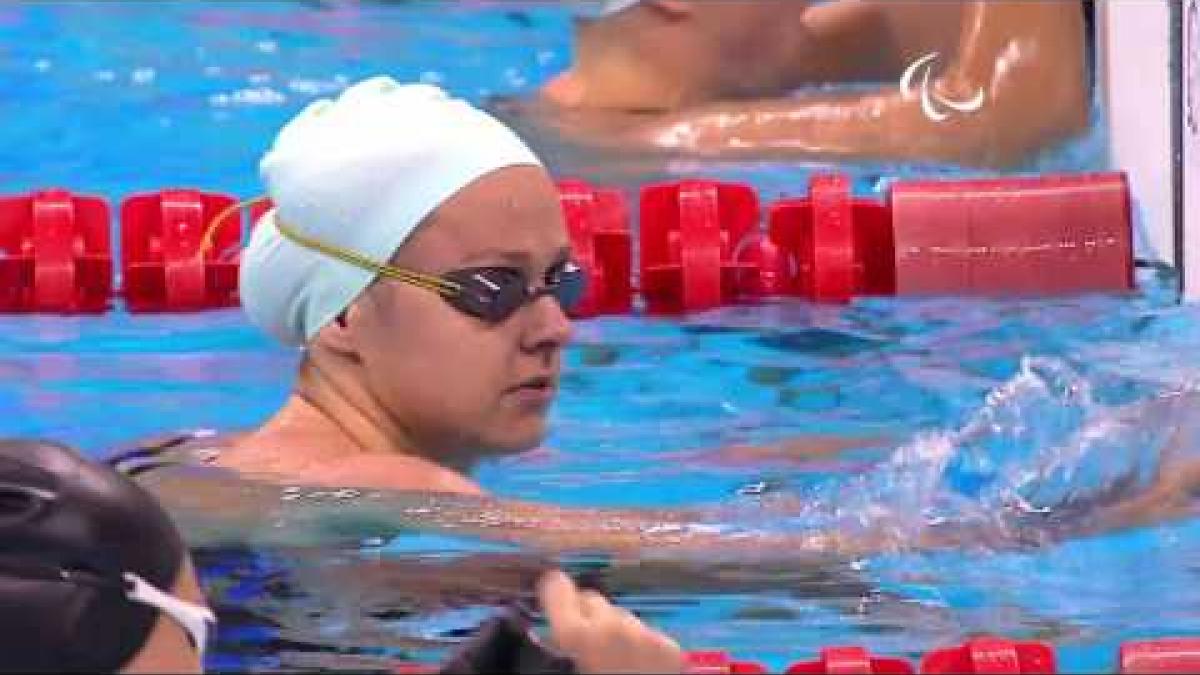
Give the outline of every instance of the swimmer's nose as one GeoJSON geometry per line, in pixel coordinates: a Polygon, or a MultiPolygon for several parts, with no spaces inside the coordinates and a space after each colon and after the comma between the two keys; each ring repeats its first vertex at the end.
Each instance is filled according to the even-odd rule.
{"type": "Polygon", "coordinates": [[[529,314],[524,347],[529,351],[555,351],[563,349],[569,342],[573,333],[573,324],[560,303],[548,293],[534,300],[525,310],[529,314]]]}

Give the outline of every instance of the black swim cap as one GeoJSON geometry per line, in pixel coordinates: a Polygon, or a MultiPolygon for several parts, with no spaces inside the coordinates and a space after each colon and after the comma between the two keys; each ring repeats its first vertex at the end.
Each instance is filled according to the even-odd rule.
{"type": "Polygon", "coordinates": [[[54,443],[25,440],[0,440],[0,671],[117,671],[142,648],[157,618],[158,610],[126,598],[122,575],[129,571],[162,590],[173,587],[186,550],[168,515],[152,496],[110,467],[89,461],[69,448],[54,443]]]}

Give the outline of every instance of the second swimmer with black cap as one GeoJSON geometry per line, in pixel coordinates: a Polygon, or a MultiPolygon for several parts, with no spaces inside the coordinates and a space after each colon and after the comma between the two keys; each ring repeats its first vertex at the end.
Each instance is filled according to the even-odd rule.
{"type": "MultiPolygon", "coordinates": [[[[205,649],[215,627],[215,617],[205,603],[185,545],[168,515],[153,497],[115,468],[89,461],[70,448],[50,442],[0,439],[0,672],[42,672],[201,673],[205,649]]],[[[509,636],[508,642],[523,646],[522,654],[540,656],[542,666],[558,664],[559,670],[538,672],[679,672],[683,660],[677,645],[592,591],[580,591],[564,574],[545,573],[537,586],[539,601],[547,616],[557,653],[543,652],[541,646],[509,636]]],[[[497,642],[472,655],[492,673],[499,648],[514,650],[514,645],[497,642]]]]}
{"type": "Polygon", "coordinates": [[[186,549],[171,520],[153,497],[115,470],[86,460],[69,448],[48,442],[0,440],[0,672],[160,672],[201,673],[204,650],[215,623],[214,614],[206,607],[186,549]]]}

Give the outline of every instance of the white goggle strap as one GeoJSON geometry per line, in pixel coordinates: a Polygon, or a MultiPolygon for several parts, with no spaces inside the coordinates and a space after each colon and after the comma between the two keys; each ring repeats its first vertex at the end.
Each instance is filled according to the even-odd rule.
{"type": "Polygon", "coordinates": [[[132,586],[127,592],[127,599],[156,608],[169,616],[185,629],[202,661],[205,653],[210,626],[215,627],[216,619],[212,611],[206,607],[182,600],[159,589],[135,574],[126,572],[122,578],[132,586]]]}

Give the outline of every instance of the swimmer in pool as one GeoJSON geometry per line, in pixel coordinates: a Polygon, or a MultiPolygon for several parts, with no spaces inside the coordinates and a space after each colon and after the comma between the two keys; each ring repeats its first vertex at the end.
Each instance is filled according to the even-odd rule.
{"type": "Polygon", "coordinates": [[[981,166],[1009,167],[1086,129],[1090,104],[1088,36],[1091,5],[1077,0],[829,0],[611,0],[591,4],[602,9],[597,17],[580,19],[576,26],[573,65],[543,86],[538,99],[503,106],[541,130],[553,128],[564,138],[584,145],[722,155],[794,155],[835,159],[929,160],[981,166]]]}
{"type": "MultiPolygon", "coordinates": [[[[293,392],[276,414],[250,433],[203,441],[202,471],[170,470],[171,453],[188,445],[169,443],[116,457],[116,464],[156,491],[193,533],[221,529],[220,519],[234,512],[263,525],[252,534],[257,542],[288,532],[280,522],[353,537],[364,530],[349,520],[383,522],[385,534],[407,526],[489,537],[549,550],[664,551],[674,548],[725,548],[734,540],[795,555],[850,555],[891,547],[960,545],[974,535],[969,532],[826,532],[750,535],[723,528],[722,515],[703,510],[574,509],[487,496],[471,476],[476,466],[490,458],[530,450],[542,442],[572,327],[566,312],[584,292],[582,274],[573,262],[557,191],[546,168],[515,134],[488,114],[429,85],[404,85],[382,76],[354,84],[334,100],[314,102],[283,128],[260,164],[273,208],[258,221],[241,262],[241,298],[249,319],[282,342],[302,350],[293,392]],[[354,501],[354,508],[329,506],[354,501]]],[[[831,452],[835,443],[798,440],[790,446],[798,454],[831,452]]]]}
{"type": "Polygon", "coordinates": [[[205,605],[186,548],[168,516],[150,495],[115,470],[87,461],[69,448],[47,442],[0,440],[0,672],[159,672],[200,673],[206,641],[211,635],[215,617],[205,605]]]}

